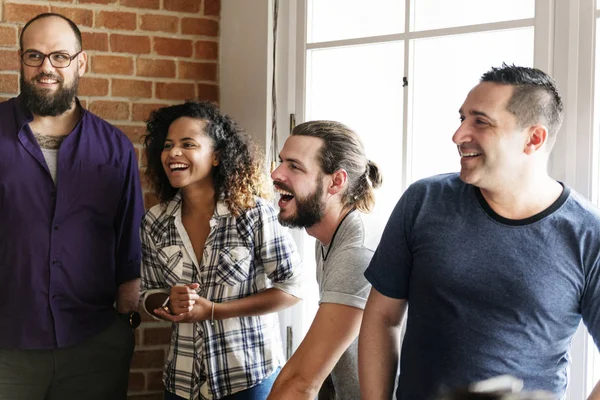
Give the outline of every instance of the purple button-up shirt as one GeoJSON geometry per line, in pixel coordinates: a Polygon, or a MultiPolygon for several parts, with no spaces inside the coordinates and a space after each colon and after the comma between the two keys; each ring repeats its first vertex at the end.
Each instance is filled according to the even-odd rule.
{"type": "Polygon", "coordinates": [[[139,228],[144,210],[136,158],[131,142],[116,128],[86,110],[81,120],[63,142],[58,153],[56,186],[53,181],[40,148],[28,124],[34,118],[18,97],[0,104],[0,316],[0,349],[49,349],[77,344],[108,327],[115,317],[114,305],[118,284],[140,277],[140,251],[139,228]]]}

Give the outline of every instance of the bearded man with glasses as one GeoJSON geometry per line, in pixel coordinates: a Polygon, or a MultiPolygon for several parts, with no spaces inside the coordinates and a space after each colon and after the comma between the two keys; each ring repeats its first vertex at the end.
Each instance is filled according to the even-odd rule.
{"type": "Polygon", "coordinates": [[[0,310],[3,314],[0,324],[0,399],[32,400],[109,399],[125,399],[134,340],[133,330],[139,323],[138,305],[141,249],[139,234],[143,205],[136,157],[131,143],[122,132],[82,107],[76,96],[80,78],[86,70],[87,55],[82,49],[81,33],[72,21],[59,14],[47,13],[36,16],[23,27],[20,38],[20,95],[0,104],[0,206],[0,310]]]}

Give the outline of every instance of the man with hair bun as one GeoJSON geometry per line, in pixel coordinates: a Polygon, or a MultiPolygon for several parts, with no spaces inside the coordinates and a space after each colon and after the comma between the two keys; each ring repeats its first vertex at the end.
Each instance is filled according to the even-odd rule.
{"type": "Polygon", "coordinates": [[[313,399],[318,395],[319,399],[328,398],[344,400],[359,399],[357,359],[357,338],[367,297],[370,287],[363,274],[374,252],[365,243],[365,232],[361,215],[372,210],[375,201],[373,189],[380,186],[382,179],[376,164],[367,159],[363,146],[357,134],[341,123],[332,121],[312,121],[296,126],[280,153],[281,165],[271,174],[276,191],[280,193],[279,208],[279,220],[284,226],[304,228],[309,235],[316,238],[317,281],[320,295],[319,309],[306,336],[275,382],[269,399],[313,399]]]}

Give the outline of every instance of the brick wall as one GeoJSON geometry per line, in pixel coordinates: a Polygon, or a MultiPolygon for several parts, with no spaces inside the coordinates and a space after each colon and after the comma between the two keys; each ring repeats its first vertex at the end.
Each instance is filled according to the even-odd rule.
{"type": "MultiPolygon", "coordinates": [[[[161,106],[175,104],[191,98],[218,101],[218,68],[220,0],[0,0],[0,100],[18,95],[18,75],[20,66],[17,53],[19,30],[28,19],[42,12],[56,12],[69,16],[80,28],[83,35],[83,47],[88,54],[88,71],[80,82],[79,97],[87,108],[120,128],[131,139],[140,155],[140,139],[145,131],[144,121],[152,110],[161,106]]],[[[162,399],[161,372],[171,328],[146,316],[141,327],[136,333],[136,353],[132,362],[129,399],[146,400],[162,399]]],[[[145,193],[146,207],[155,204],[156,200],[152,194],[145,193]]]]}

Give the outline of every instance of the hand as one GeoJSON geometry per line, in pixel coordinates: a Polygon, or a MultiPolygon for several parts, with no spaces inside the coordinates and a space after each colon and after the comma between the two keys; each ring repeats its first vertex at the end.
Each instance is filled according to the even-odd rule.
{"type": "Polygon", "coordinates": [[[200,285],[197,283],[193,283],[182,286],[173,286],[170,291],[168,307],[171,314],[177,315],[191,311],[197,299],[201,298],[196,292],[200,285]]]}
{"type": "Polygon", "coordinates": [[[163,309],[157,309],[153,312],[162,319],[175,323],[187,323],[198,322],[211,319],[212,306],[212,302],[204,298],[198,296],[194,304],[189,311],[174,315],[163,309]]]}

